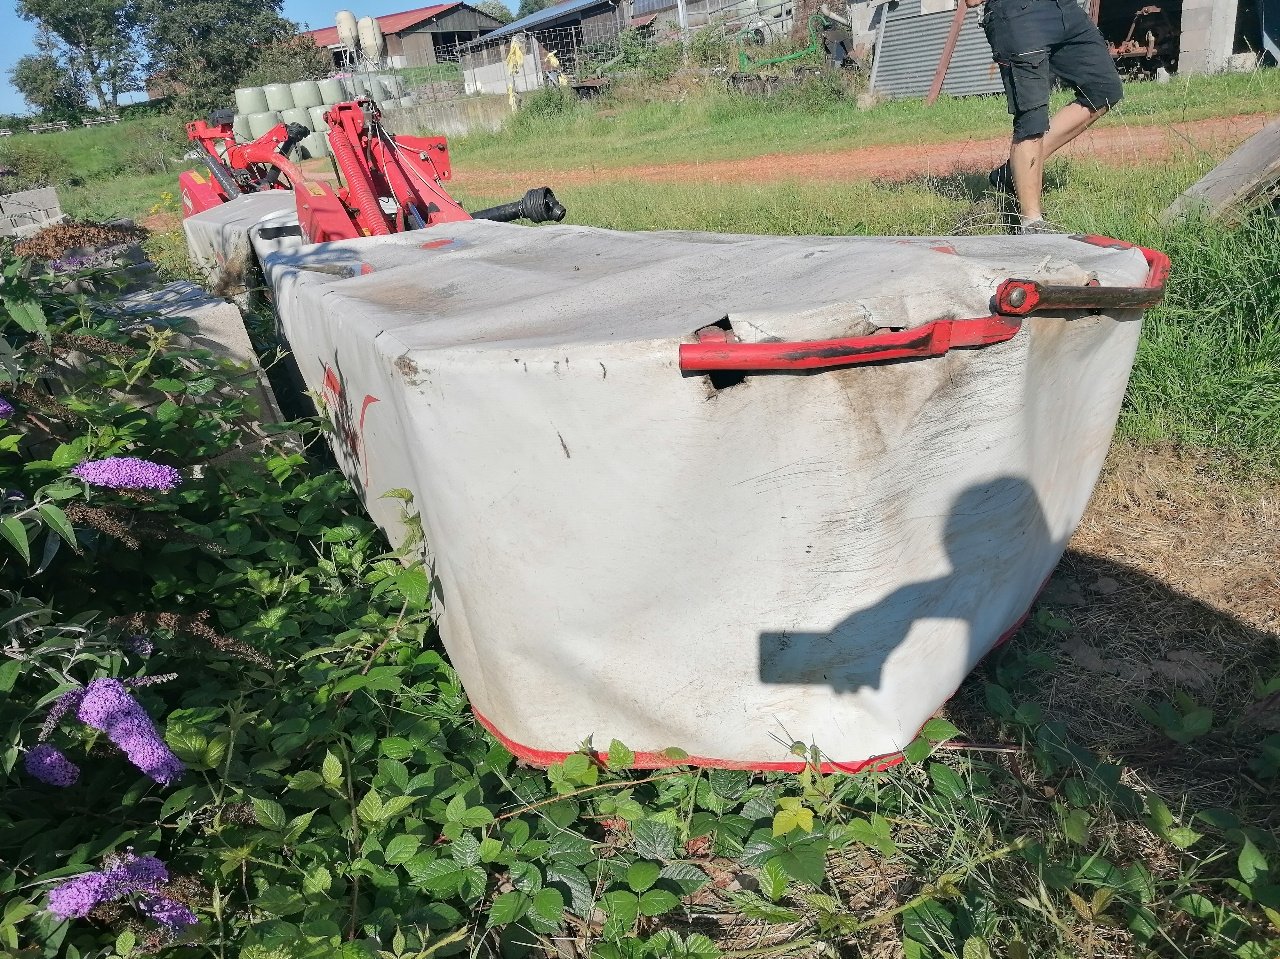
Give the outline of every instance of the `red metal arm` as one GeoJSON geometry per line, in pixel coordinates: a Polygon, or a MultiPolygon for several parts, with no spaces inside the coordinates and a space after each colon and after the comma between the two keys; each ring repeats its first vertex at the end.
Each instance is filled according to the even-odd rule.
{"type": "MultiPolygon", "coordinates": [[[[732,371],[748,372],[822,369],[896,360],[919,359],[940,356],[954,348],[979,347],[1009,340],[1019,332],[1023,316],[1040,309],[1146,308],[1160,301],[1171,266],[1167,255],[1141,247],[1150,269],[1143,287],[1048,286],[1025,280],[1008,280],[1001,284],[994,299],[996,312],[985,318],[939,320],[915,328],[865,336],[816,341],[772,343],[741,343],[730,340],[730,332],[712,326],[698,332],[698,342],[679,346],[680,369],[685,372],[732,371]],[[1021,300],[1016,306],[1010,300],[1021,300]]],[[[1132,245],[1098,236],[1077,236],[1079,241],[1117,249],[1133,249],[1132,245]]]]}
{"type": "MultiPolygon", "coordinates": [[[[1071,310],[1078,309],[1120,309],[1149,308],[1159,303],[1163,297],[1165,283],[1171,269],[1170,259],[1164,254],[1148,248],[1136,247],[1143,253],[1148,265],[1148,277],[1141,287],[1104,287],[1096,285],[1076,286],[1049,285],[1026,279],[1008,279],[1001,284],[995,295],[995,311],[1006,316],[1025,316],[1035,311],[1051,309],[1071,310]]],[[[1099,236],[1077,236],[1079,241],[1114,249],[1134,249],[1132,245],[1099,236]]]]}

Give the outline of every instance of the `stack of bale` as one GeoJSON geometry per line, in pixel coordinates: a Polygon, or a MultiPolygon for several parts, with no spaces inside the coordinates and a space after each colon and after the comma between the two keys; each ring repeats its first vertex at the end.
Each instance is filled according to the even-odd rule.
{"type": "Polygon", "coordinates": [[[320,157],[328,155],[327,126],[322,115],[334,104],[364,97],[372,99],[384,110],[413,104],[401,79],[398,75],[359,73],[348,76],[330,78],[318,81],[309,80],[236,89],[235,94],[236,109],[233,126],[238,141],[243,142],[261,137],[278,123],[301,123],[313,132],[298,147],[303,158],[320,157]]]}

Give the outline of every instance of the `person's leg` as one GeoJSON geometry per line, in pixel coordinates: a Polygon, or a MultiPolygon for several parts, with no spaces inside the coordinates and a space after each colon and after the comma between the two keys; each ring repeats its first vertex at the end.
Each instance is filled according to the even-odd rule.
{"type": "Polygon", "coordinates": [[[1077,137],[1107,112],[1108,107],[1104,106],[1095,110],[1077,101],[1064,107],[1052,117],[1049,130],[1043,140],[1043,161],[1047,162],[1049,158],[1077,137]]]}
{"type": "Polygon", "coordinates": [[[1043,167],[1046,135],[1016,141],[1012,143],[1009,162],[1019,207],[1019,212],[1025,222],[1042,219],[1043,167]]]}
{"type": "Polygon", "coordinates": [[[990,179],[995,189],[1016,194],[1024,221],[1041,217],[1041,198],[1043,183],[1044,140],[1051,128],[1048,106],[1052,78],[1048,61],[1050,47],[1062,39],[1062,18],[1054,0],[1007,7],[1003,5],[990,10],[984,23],[994,59],[998,62],[1010,113],[1013,117],[1013,134],[1008,165],[992,172],[990,179]]]}
{"type": "Polygon", "coordinates": [[[1123,86],[1106,42],[1099,30],[1074,0],[1060,0],[1063,11],[1065,33],[1063,42],[1050,47],[1049,65],[1054,75],[1077,91],[1077,99],[1054,116],[1044,144],[1044,161],[1073,140],[1124,98],[1123,86]]]}

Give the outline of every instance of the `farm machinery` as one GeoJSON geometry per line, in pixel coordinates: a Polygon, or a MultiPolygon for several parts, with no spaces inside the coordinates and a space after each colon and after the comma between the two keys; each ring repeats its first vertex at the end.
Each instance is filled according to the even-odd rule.
{"type": "Polygon", "coordinates": [[[279,124],[254,141],[240,144],[233,133],[231,111],[222,111],[187,125],[188,136],[210,176],[185,171],[179,178],[184,217],[204,212],[246,195],[275,191],[292,194],[296,208],[299,240],[304,243],[319,243],[364,236],[382,236],[475,218],[507,221],[522,218],[535,222],[562,221],[566,211],[548,188],[533,189],[515,203],[469,213],[444,189],[452,174],[446,139],[441,137],[394,136],[383,127],[379,110],[371,99],[336,104],[325,116],[336,184],[306,172],[290,155],[312,131],[300,124],[279,124]]]}
{"type": "Polygon", "coordinates": [[[795,237],[621,231],[558,223],[534,227],[510,221],[561,221],[565,210],[545,187],[503,206],[469,213],[446,191],[453,173],[444,139],[387,134],[372,103],[337,104],[326,115],[337,180],[319,177],[288,156],[306,130],[281,124],[253,142],[238,143],[224,117],[192,123],[188,131],[207,170],[182,175],[184,226],[193,260],[217,287],[264,290],[304,389],[325,417],[334,458],[392,544],[424,561],[441,638],[477,719],[517,756],[539,766],[563,761],[584,743],[626,742],[640,767],[680,762],[766,770],[811,769],[789,744],[810,743],[826,771],[888,766],[982,656],[1015,628],[1060,557],[1092,493],[1120,410],[1145,308],[1159,301],[1169,263],[1161,254],[1093,236],[795,237]]]}

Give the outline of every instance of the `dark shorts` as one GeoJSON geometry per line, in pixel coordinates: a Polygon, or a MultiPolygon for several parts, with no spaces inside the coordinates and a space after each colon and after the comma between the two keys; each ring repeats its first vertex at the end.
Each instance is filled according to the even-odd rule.
{"type": "Polygon", "coordinates": [[[999,64],[1010,113],[1014,118],[1014,142],[1042,136],[1050,128],[1048,107],[1053,76],[1075,89],[1078,102],[1094,110],[1116,105],[1123,99],[1123,87],[1104,38],[1076,0],[988,0],[982,22],[995,60],[999,64]]]}

